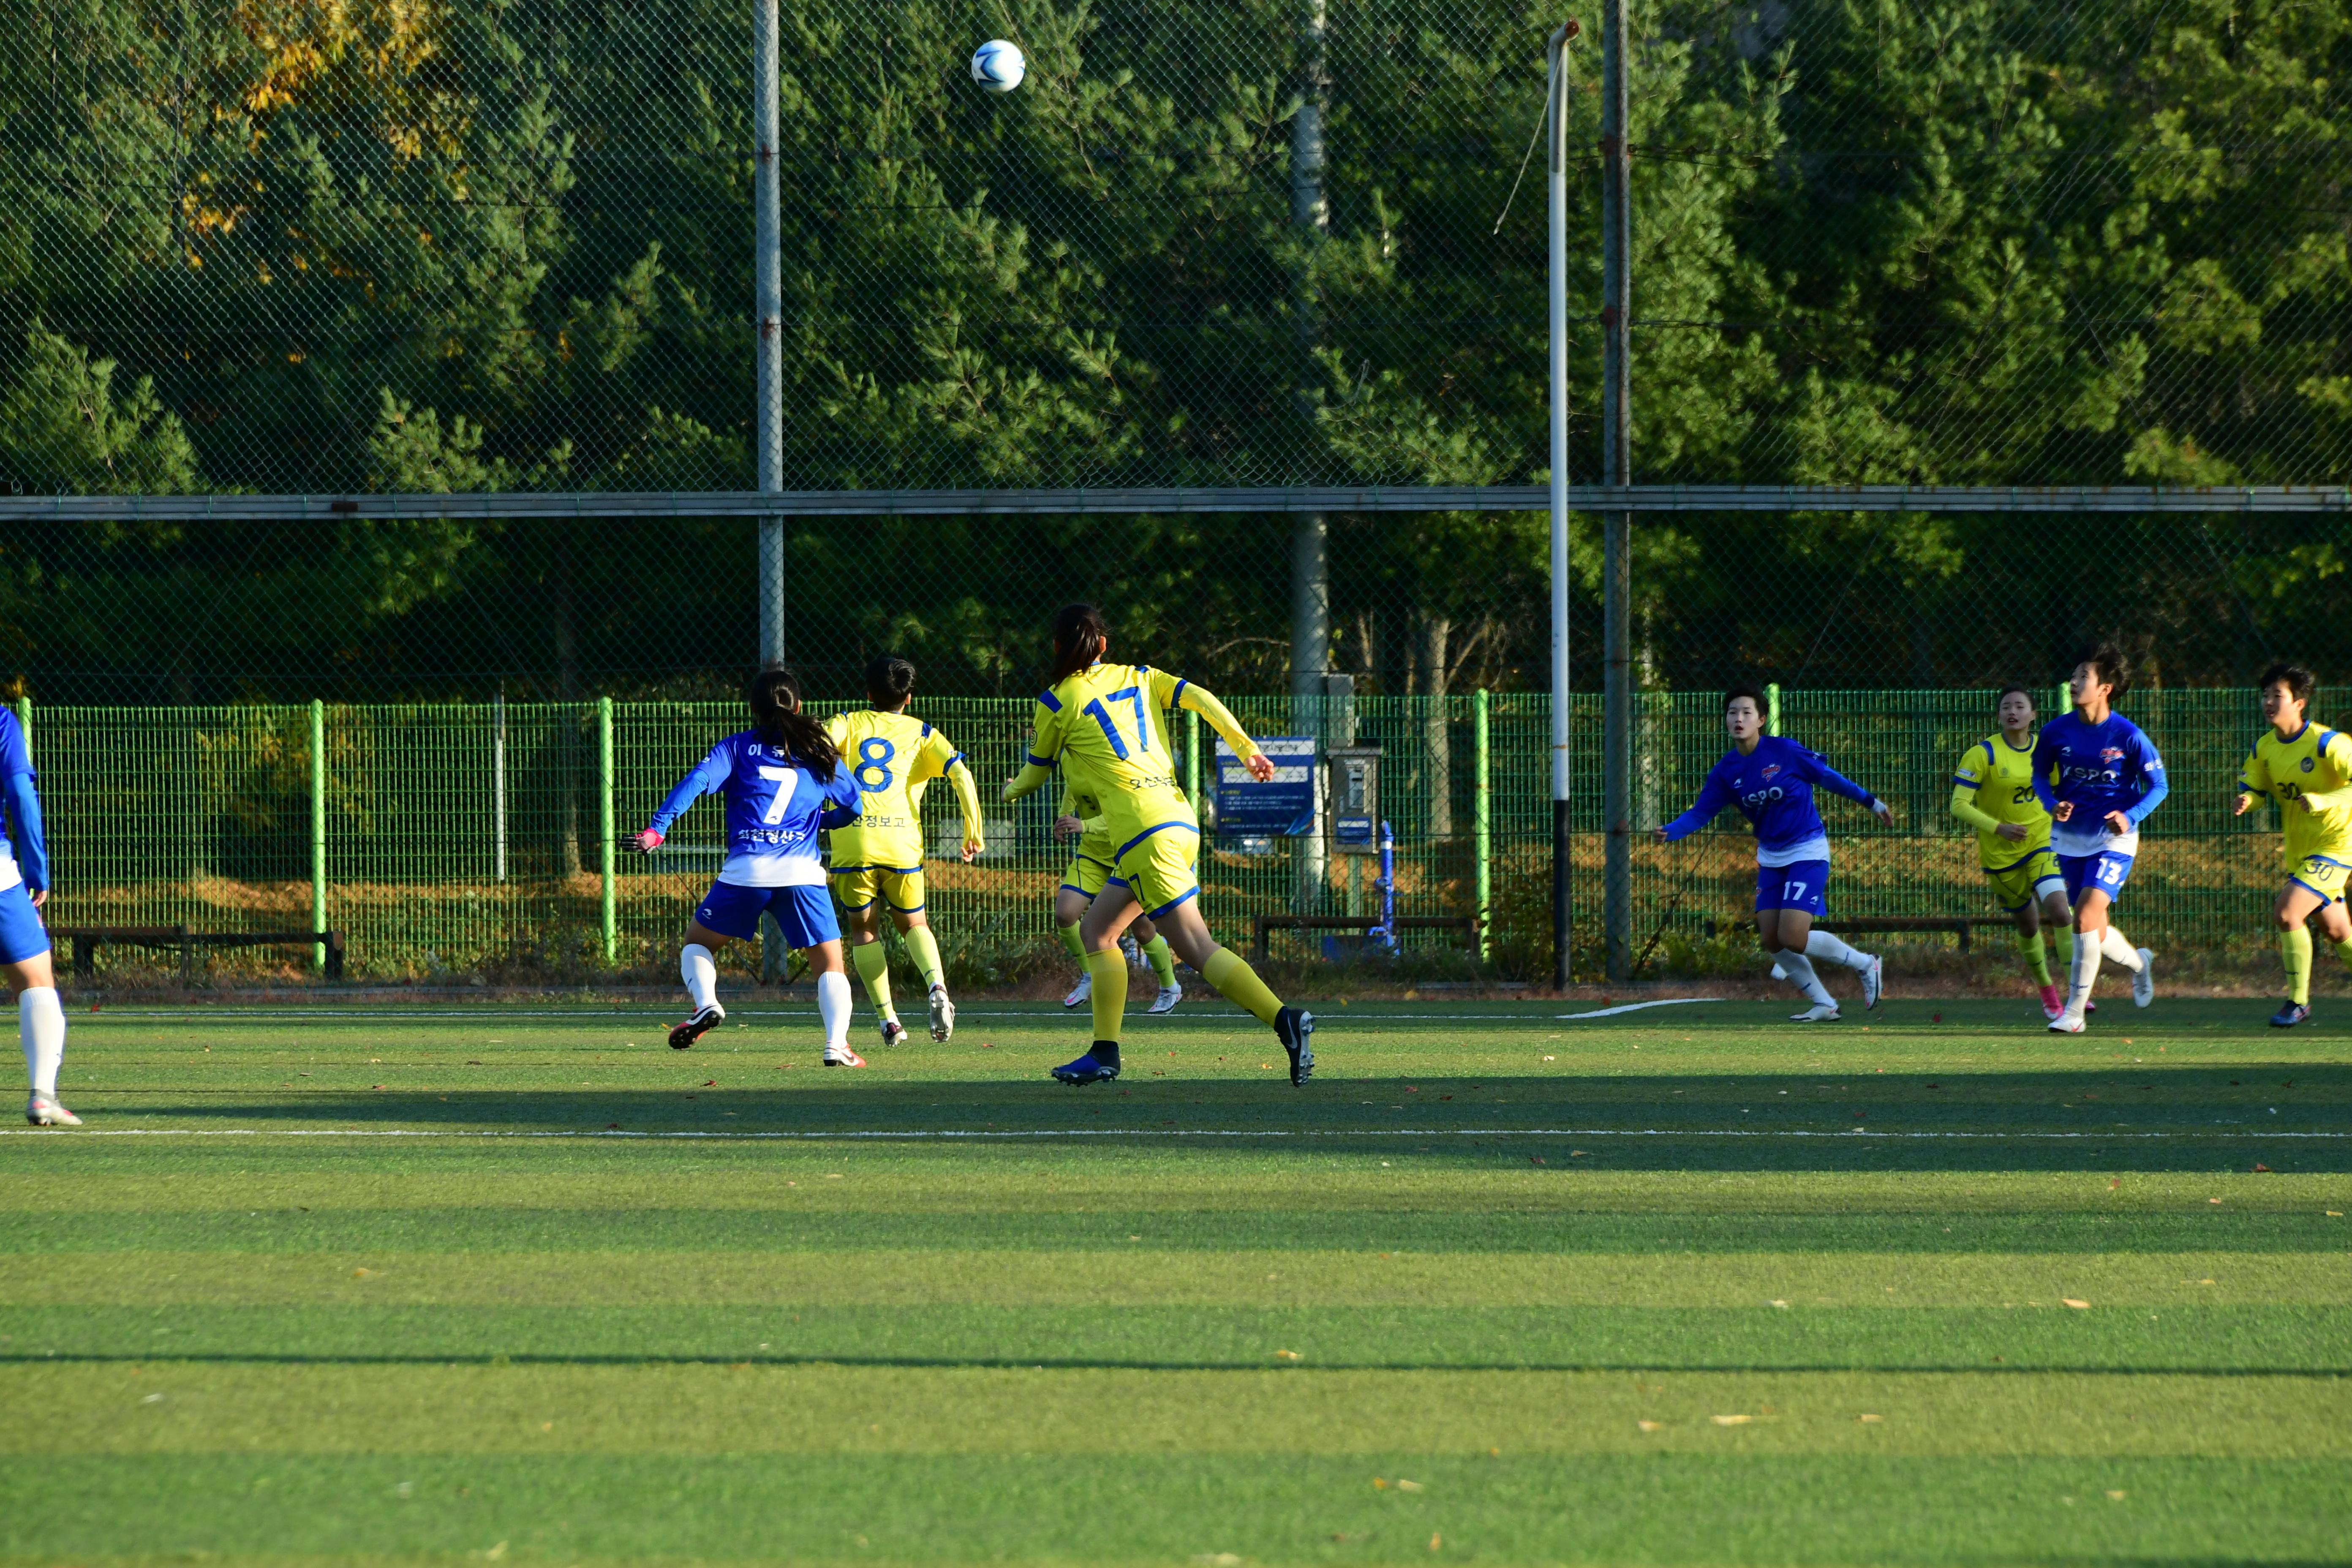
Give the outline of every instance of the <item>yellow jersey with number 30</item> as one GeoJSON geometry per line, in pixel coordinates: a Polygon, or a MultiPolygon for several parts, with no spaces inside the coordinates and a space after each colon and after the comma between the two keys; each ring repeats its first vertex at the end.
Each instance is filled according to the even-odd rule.
{"type": "Polygon", "coordinates": [[[867,710],[835,714],[824,724],[860,792],[861,813],[856,822],[831,831],[832,866],[836,869],[870,866],[902,870],[921,867],[925,850],[919,814],[922,794],[929,782],[946,775],[953,784],[963,812],[966,838],[978,843],[982,833],[977,789],[959,753],[943,734],[911,715],[867,710]]]}
{"type": "Polygon", "coordinates": [[[1256,745],[1224,705],[1205,689],[1166,671],[1145,666],[1097,663],[1066,679],[1036,700],[1027,764],[1006,789],[1006,799],[1017,799],[1046,782],[1058,763],[1069,788],[1097,800],[1113,844],[1123,844],[1137,832],[1169,821],[1198,826],[1193,808],[1177,786],[1166,714],[1180,705],[1201,714],[1242,758],[1258,753],[1256,745]]]}
{"type": "Polygon", "coordinates": [[[1981,867],[1997,871],[2050,846],[2052,819],[2032,788],[2032,742],[2021,749],[2012,746],[1998,731],[1969,747],[1955,768],[1953,784],[1975,792],[1971,804],[1996,825],[2011,824],[2025,827],[2025,837],[2013,841],[1979,823],[1976,823],[1981,867]]]}
{"type": "Polygon", "coordinates": [[[2249,753],[2239,782],[2240,793],[2272,796],[2278,802],[2283,833],[2283,858],[2290,873],[2305,858],[2316,856],[2341,862],[2352,862],[2352,738],[2308,721],[2293,740],[2282,742],[2274,730],[2266,730],[2249,753]]]}

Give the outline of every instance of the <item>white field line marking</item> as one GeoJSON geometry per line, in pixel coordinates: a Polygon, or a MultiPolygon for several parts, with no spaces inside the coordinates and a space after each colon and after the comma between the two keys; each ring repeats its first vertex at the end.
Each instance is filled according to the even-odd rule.
{"type": "Polygon", "coordinates": [[[1576,1014],[1554,1016],[1559,1020],[1576,1020],[1602,1018],[1657,1007],[1719,1002],[1725,999],[1708,996],[1654,1000],[1622,1005],[1576,1014]]]}
{"type": "Polygon", "coordinates": [[[349,1129],[215,1129],[129,1128],[65,1130],[0,1128],[0,1136],[53,1139],[62,1142],[77,1137],[183,1137],[584,1139],[740,1141],[879,1141],[1153,1138],[1657,1138],[1993,1141],[2158,1141],[2237,1138],[2335,1141],[2352,1140],[2352,1132],[2294,1131],[2028,1131],[2008,1132],[1765,1130],[1580,1129],[1304,1130],[1166,1129],[746,1131],[349,1129]]]}
{"type": "MultiPolygon", "coordinates": [[[[394,1010],[251,1008],[173,1011],[102,1010],[97,1013],[68,1011],[74,1026],[119,1023],[287,1020],[404,1021],[478,1026],[510,1020],[559,1020],[587,1024],[631,1024],[648,1027],[679,1015],[684,1009],[648,1007],[633,1010],[574,1011],[459,1010],[456,1007],[420,1004],[414,1007],[394,1010]]],[[[1544,1024],[1553,1020],[1540,1012],[1412,1014],[1314,1010],[1318,1027],[1399,1020],[1481,1024],[1506,1023],[1544,1024]]],[[[1165,1026],[1193,1024],[1205,1026],[1249,1019],[1251,1028],[1259,1026],[1237,1007],[1232,1015],[1205,1012],[1129,1015],[1127,1022],[1165,1026]]],[[[969,1008],[959,1005],[958,1017],[1040,1021],[1085,1016],[1053,1006],[1051,1011],[969,1008]]],[[[728,1019],[819,1019],[820,1013],[813,1006],[805,1010],[730,1010],[728,1019]]]]}

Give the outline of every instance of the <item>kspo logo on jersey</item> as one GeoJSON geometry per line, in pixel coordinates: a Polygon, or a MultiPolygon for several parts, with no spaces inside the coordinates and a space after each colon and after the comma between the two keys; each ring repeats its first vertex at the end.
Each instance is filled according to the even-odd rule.
{"type": "Polygon", "coordinates": [[[1743,805],[1757,806],[1786,797],[1784,790],[1777,785],[1743,794],[1740,798],[1743,805]]]}

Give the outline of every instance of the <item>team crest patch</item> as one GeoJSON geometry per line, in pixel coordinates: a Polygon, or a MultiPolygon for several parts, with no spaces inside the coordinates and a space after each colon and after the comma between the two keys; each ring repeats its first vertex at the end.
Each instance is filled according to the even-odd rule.
{"type": "Polygon", "coordinates": [[[2299,766],[2302,772],[2308,773],[2314,771],[2315,765],[2315,759],[2307,756],[2301,760],[2299,766]]]}
{"type": "Polygon", "coordinates": [[[1764,780],[1768,781],[1775,777],[1782,769],[1781,764],[1769,764],[1763,769],[1760,776],[1764,780]]]}

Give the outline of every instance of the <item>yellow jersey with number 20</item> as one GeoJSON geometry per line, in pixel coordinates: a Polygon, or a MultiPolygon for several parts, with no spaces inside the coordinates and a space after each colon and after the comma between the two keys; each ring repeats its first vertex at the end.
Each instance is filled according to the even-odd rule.
{"type": "Polygon", "coordinates": [[[2283,858],[2291,874],[2303,860],[2315,856],[2336,862],[2352,862],[2352,738],[2308,721],[2293,740],[2281,742],[2274,730],[2266,730],[2252,748],[2242,769],[2238,789],[2244,794],[2270,795],[2278,801],[2283,835],[2283,858]]]}
{"type": "Polygon", "coordinates": [[[1955,768],[1953,783],[1959,789],[1972,792],[1971,805],[1995,826],[1976,822],[1981,866],[1988,869],[2000,869],[2050,846],[2052,819],[2032,788],[2032,742],[2021,749],[2012,746],[1999,731],[1970,747],[1955,768]],[[1993,829],[2000,824],[2020,825],[2026,829],[2023,839],[2011,842],[1993,829]]]}

